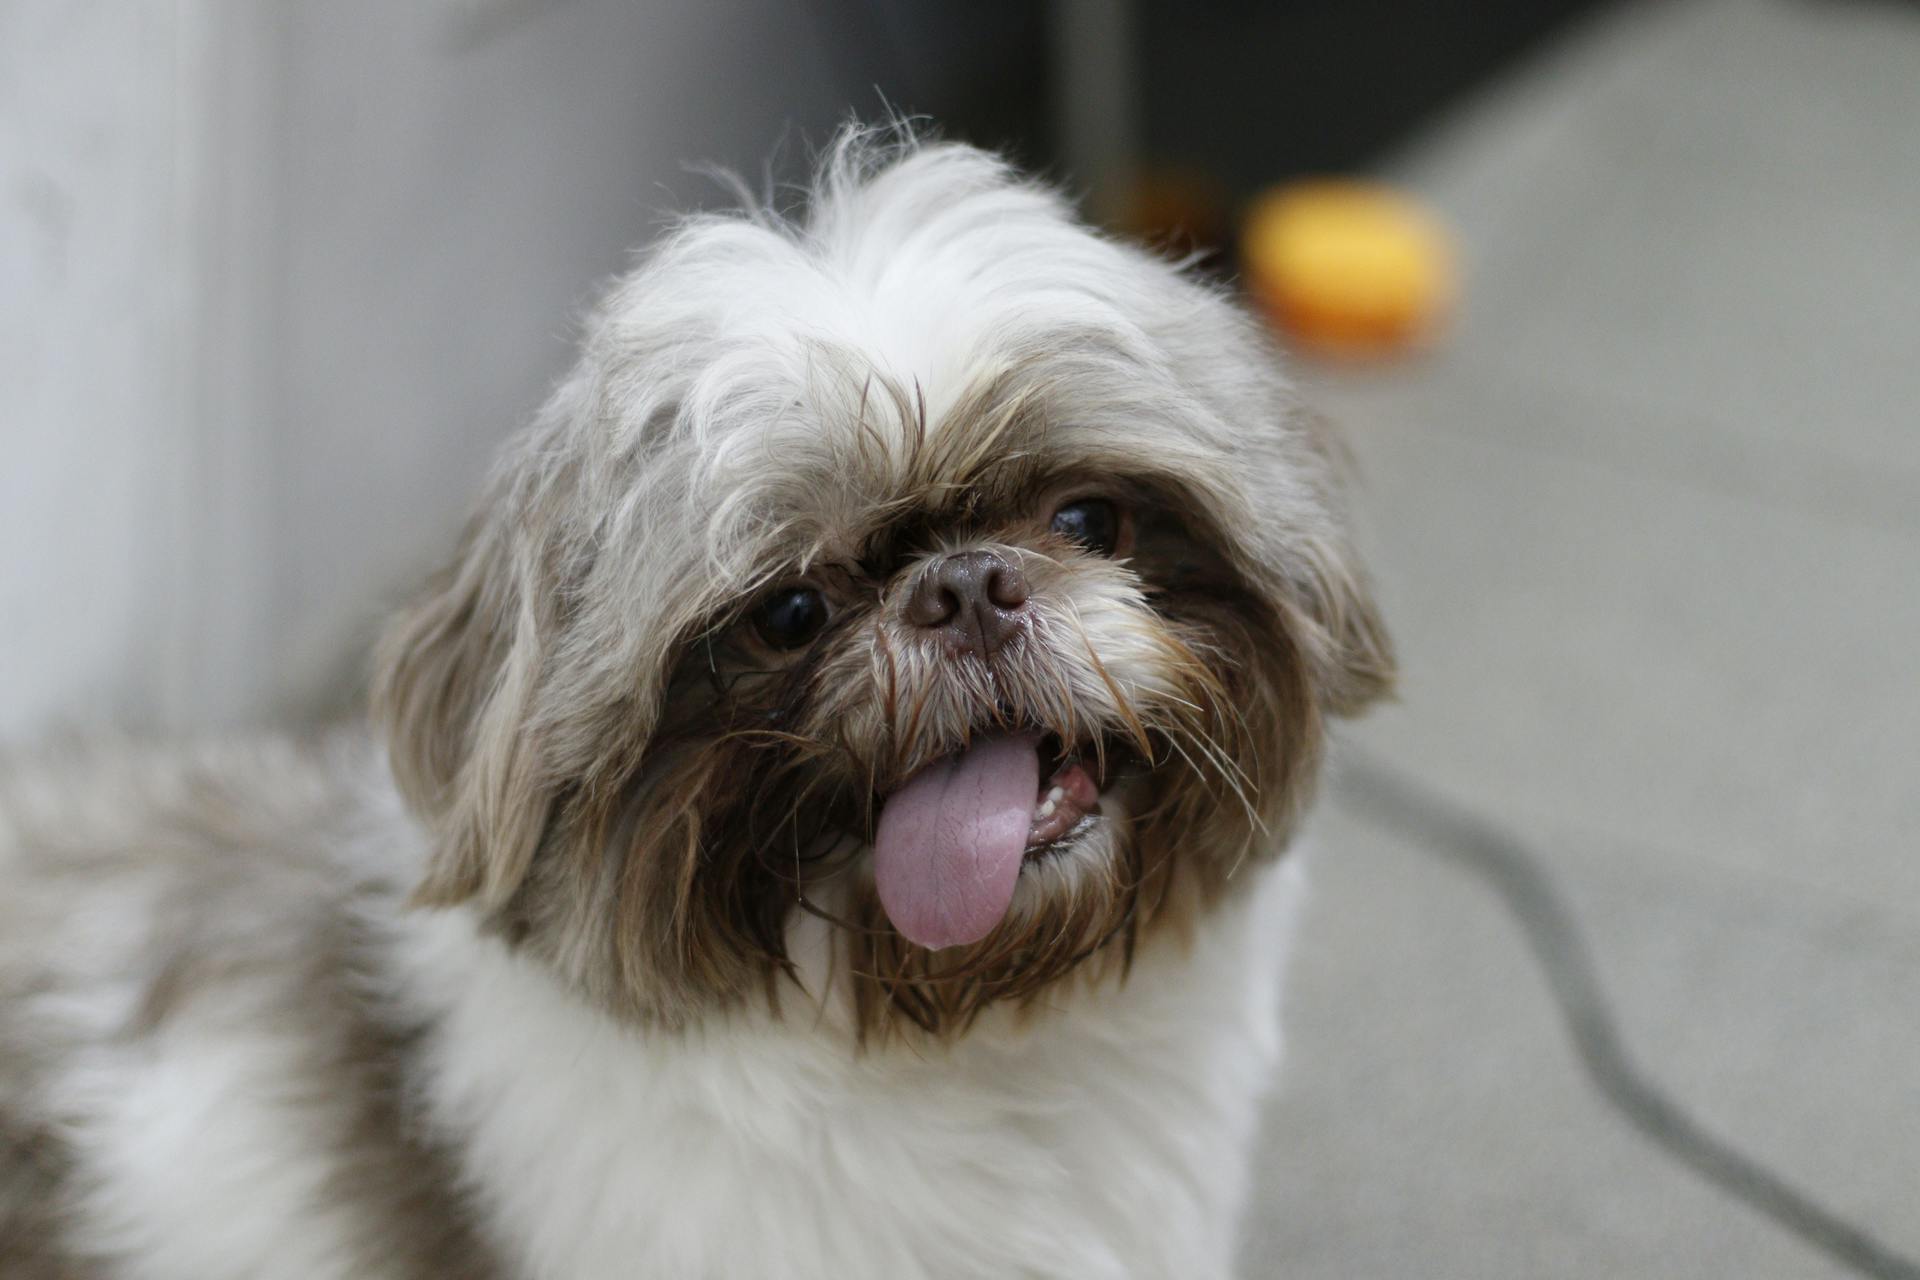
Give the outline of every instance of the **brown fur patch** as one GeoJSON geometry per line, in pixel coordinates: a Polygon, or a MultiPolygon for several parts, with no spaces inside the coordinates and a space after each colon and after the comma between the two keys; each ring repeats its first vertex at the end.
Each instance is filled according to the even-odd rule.
{"type": "MultiPolygon", "coordinates": [[[[0,1275],[10,1280],[90,1280],[105,1273],[73,1256],[64,1244],[69,1232],[64,1209],[71,1202],[73,1166],[70,1153],[49,1129],[0,1109],[0,1275]]],[[[8,1090],[0,1085],[0,1095],[8,1090]]]]}

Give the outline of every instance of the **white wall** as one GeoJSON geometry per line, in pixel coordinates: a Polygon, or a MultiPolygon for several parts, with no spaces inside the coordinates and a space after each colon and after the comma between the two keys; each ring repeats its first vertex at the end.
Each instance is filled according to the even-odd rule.
{"type": "Polygon", "coordinates": [[[230,5],[218,1],[0,0],[0,616],[0,739],[106,720],[141,727],[187,728],[252,721],[313,705],[355,675],[364,640],[400,593],[448,544],[495,441],[529,414],[566,360],[571,317],[668,209],[719,197],[683,160],[717,160],[755,171],[790,123],[816,139],[868,88],[836,85],[809,7],[775,0],[458,0],[230,5]]]}
{"type": "Polygon", "coordinates": [[[154,549],[174,543],[184,507],[175,500],[171,429],[184,416],[179,324],[189,293],[172,143],[180,131],[174,22],[158,9],[109,13],[106,5],[0,6],[0,446],[0,725],[34,723],[63,708],[126,702],[135,688],[154,692],[165,677],[154,646],[154,622],[165,606],[154,549]]]}

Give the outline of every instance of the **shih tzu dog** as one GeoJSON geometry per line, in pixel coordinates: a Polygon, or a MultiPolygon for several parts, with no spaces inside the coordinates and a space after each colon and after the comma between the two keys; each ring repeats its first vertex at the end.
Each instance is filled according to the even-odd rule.
{"type": "Polygon", "coordinates": [[[1229,1274],[1257,1104],[1277,1055],[1277,981],[1298,882],[1284,850],[1314,781],[1327,724],[1385,691],[1392,659],[1344,529],[1337,446],[1295,402],[1258,324],[1179,267],[1087,230],[1055,196],[970,147],[848,132],[827,155],[805,210],[692,217],[663,238],[596,311],[577,367],[502,460],[455,557],[392,631],[380,654],[373,733],[164,753],[120,750],[12,769],[0,785],[0,1275],[42,1277],[1203,1277],[1229,1274]]]}

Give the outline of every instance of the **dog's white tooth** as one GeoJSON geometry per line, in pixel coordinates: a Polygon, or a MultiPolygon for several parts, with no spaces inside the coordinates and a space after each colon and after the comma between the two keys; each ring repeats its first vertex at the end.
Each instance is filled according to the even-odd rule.
{"type": "Polygon", "coordinates": [[[1042,819],[1049,817],[1054,813],[1056,807],[1056,803],[1054,799],[1050,798],[1040,806],[1036,812],[1038,816],[1042,819]]]}
{"type": "Polygon", "coordinates": [[[1048,793],[1046,799],[1049,804],[1056,804],[1064,798],[1064,788],[1055,785],[1048,793]]]}

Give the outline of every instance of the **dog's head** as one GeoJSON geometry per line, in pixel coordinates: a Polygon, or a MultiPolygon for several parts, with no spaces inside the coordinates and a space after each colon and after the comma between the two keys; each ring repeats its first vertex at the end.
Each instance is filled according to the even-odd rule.
{"type": "Polygon", "coordinates": [[[1343,529],[1331,445],[1293,402],[1261,331],[1222,296],[1162,261],[1084,229],[1055,195],[1014,178],[995,158],[958,145],[875,144],[851,134],[829,155],[805,214],[696,217],[665,238],[599,308],[577,369],[503,461],[458,557],[388,638],[378,692],[399,782],[436,841],[422,902],[475,904],[492,923],[613,1009],[670,1022],[779,986],[800,912],[833,921],[863,1026],[959,1030],[989,1001],[1027,999],[1069,973],[1123,965],[1142,932],[1193,920],[1226,890],[1236,866],[1277,853],[1316,771],[1325,716],[1356,710],[1386,688],[1392,661],[1343,529]]]}

